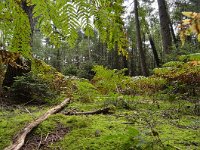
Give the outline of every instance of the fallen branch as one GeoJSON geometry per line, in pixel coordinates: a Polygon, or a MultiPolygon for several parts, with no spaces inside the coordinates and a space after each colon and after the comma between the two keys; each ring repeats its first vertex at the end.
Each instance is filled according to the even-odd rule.
{"type": "Polygon", "coordinates": [[[18,134],[17,138],[13,141],[12,145],[9,146],[4,149],[5,150],[19,150],[24,144],[25,139],[28,133],[29,133],[33,130],[32,129],[36,127],[45,120],[51,115],[56,113],[63,109],[69,102],[71,100],[68,98],[66,99],[60,104],[54,107],[49,110],[44,114],[40,117],[32,122],[28,125],[18,134]]]}
{"type": "Polygon", "coordinates": [[[81,112],[71,111],[65,112],[62,114],[69,115],[86,115],[101,114],[110,114],[111,112],[110,113],[111,108],[109,107],[107,107],[105,108],[93,111],[85,112],[81,112]]]}

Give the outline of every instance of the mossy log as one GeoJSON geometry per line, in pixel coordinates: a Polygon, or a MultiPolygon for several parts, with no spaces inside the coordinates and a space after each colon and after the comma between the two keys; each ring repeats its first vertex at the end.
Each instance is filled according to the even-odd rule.
{"type": "Polygon", "coordinates": [[[24,144],[25,139],[28,134],[29,133],[36,127],[45,120],[51,115],[56,113],[62,110],[70,101],[70,99],[68,98],[66,99],[60,104],[54,107],[49,110],[44,114],[37,119],[32,122],[25,127],[17,136],[11,145],[5,148],[4,150],[19,150],[24,144]]]}

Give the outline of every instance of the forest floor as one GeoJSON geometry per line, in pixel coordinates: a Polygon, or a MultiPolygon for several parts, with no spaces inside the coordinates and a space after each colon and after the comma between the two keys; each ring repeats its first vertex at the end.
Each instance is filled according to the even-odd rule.
{"type": "MultiPolygon", "coordinates": [[[[72,102],[60,112],[51,116],[43,122],[29,134],[22,149],[24,150],[39,149],[59,149],[63,150],[67,149],[74,150],[94,150],[98,149],[105,150],[151,149],[154,150],[165,149],[196,150],[200,149],[200,118],[196,113],[192,101],[180,100],[170,101],[166,98],[167,96],[163,94],[155,97],[143,96],[132,96],[120,95],[102,96],[96,97],[92,102],[76,101],[72,102]],[[83,112],[96,110],[112,106],[111,114],[104,114],[71,116],[63,114],[65,112],[74,111],[83,112]]],[[[50,109],[53,106],[47,105],[43,105],[39,106],[35,105],[11,105],[1,101],[0,106],[0,149],[3,149],[11,144],[17,133],[25,127],[29,123],[50,109]]]]}

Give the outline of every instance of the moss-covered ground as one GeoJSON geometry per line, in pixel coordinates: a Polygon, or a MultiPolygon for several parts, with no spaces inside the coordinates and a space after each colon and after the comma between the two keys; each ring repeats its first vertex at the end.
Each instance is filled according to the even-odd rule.
{"type": "MultiPolygon", "coordinates": [[[[200,146],[200,117],[195,114],[194,111],[193,104],[187,101],[181,100],[177,100],[172,102],[167,100],[155,100],[151,97],[145,96],[118,96],[112,95],[108,96],[97,97],[94,101],[88,102],[75,101],[68,105],[63,111],[75,110],[78,111],[90,111],[109,106],[113,106],[112,114],[102,115],[67,116],[60,113],[53,115],[37,127],[31,134],[46,136],[54,131],[58,123],[70,129],[70,132],[65,135],[62,139],[49,145],[47,149],[93,150],[99,149],[104,150],[153,149],[183,149],[198,150],[200,146]]],[[[14,136],[27,124],[43,113],[48,109],[48,106],[44,106],[39,108],[35,106],[31,106],[23,107],[21,106],[16,108],[10,108],[2,107],[0,110],[0,149],[3,149],[10,144],[14,136]]]]}

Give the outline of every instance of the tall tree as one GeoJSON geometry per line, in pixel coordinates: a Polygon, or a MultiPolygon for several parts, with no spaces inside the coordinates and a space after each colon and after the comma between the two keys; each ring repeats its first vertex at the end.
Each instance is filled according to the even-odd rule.
{"type": "Polygon", "coordinates": [[[148,71],[145,58],[145,54],[144,50],[142,46],[142,42],[140,29],[140,25],[138,11],[138,1],[136,0],[134,0],[134,7],[135,17],[136,33],[137,47],[139,51],[141,61],[141,65],[142,73],[145,77],[146,76],[148,75],[148,71]]]}
{"type": "Polygon", "coordinates": [[[172,39],[170,29],[170,20],[165,0],[157,0],[158,4],[159,11],[160,25],[162,38],[163,46],[163,50],[165,54],[170,54],[172,45],[172,39]]]}

